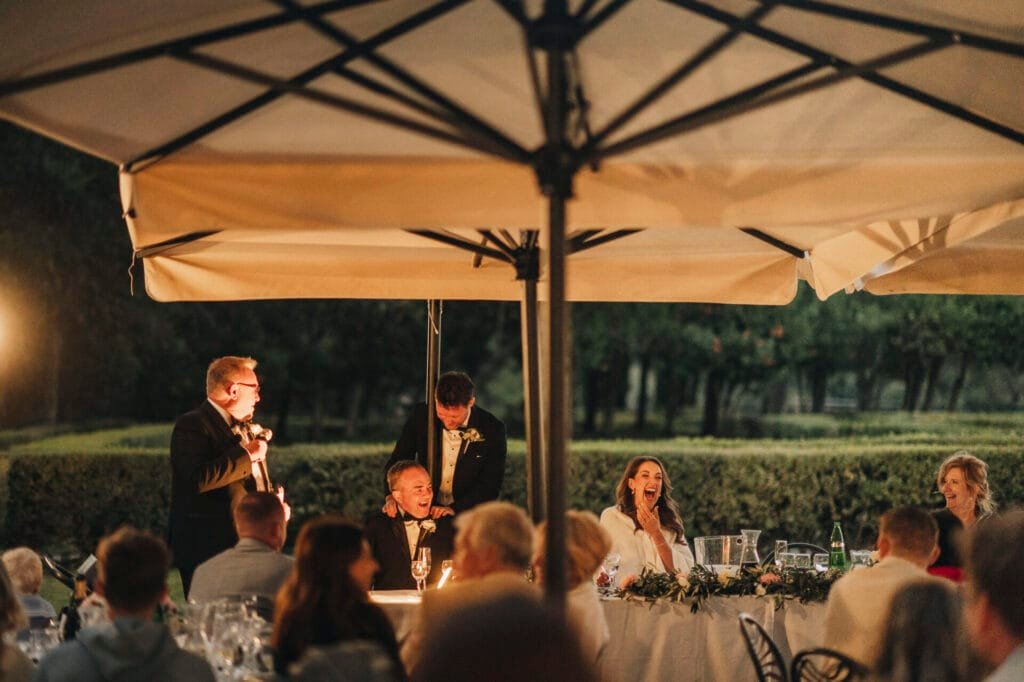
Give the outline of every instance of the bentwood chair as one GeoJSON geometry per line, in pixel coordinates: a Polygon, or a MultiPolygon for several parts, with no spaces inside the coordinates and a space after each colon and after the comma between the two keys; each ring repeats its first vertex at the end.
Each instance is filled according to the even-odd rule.
{"type": "Polygon", "coordinates": [[[791,677],[794,682],[858,682],[867,679],[869,671],[865,666],[841,653],[827,648],[814,648],[797,653],[792,662],[791,677]]]}
{"type": "Polygon", "coordinates": [[[757,673],[758,682],[788,682],[789,678],[784,660],[777,646],[766,630],[752,616],[742,612],[739,616],[740,629],[745,641],[746,647],[757,673]]]}

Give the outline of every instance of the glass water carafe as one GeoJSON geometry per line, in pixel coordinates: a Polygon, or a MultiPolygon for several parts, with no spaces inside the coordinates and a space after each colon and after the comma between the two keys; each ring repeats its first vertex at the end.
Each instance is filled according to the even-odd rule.
{"type": "Polygon", "coordinates": [[[761,532],[760,530],[746,529],[741,529],[741,551],[740,564],[742,568],[751,567],[756,567],[760,565],[760,559],[757,548],[758,539],[761,532]]]}

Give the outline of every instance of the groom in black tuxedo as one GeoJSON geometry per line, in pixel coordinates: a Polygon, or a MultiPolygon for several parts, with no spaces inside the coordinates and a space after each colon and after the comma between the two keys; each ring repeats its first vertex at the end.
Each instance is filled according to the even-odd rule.
{"type": "Polygon", "coordinates": [[[452,516],[445,516],[435,520],[430,517],[433,493],[429,475],[421,465],[411,460],[403,460],[390,467],[387,476],[393,498],[400,512],[393,517],[377,511],[368,518],[365,528],[365,533],[380,568],[374,577],[373,590],[415,589],[415,581],[412,576],[410,563],[420,548],[431,548],[431,570],[425,582],[429,585],[435,584],[441,578],[441,562],[451,557],[455,534],[452,516]]]}
{"type": "Polygon", "coordinates": [[[184,593],[188,595],[195,568],[202,562],[238,543],[231,513],[232,502],[246,493],[246,483],[251,481],[255,464],[266,459],[267,443],[256,438],[244,447],[231,428],[232,422],[249,420],[259,399],[259,382],[255,373],[256,361],[251,358],[228,356],[214,360],[208,368],[206,382],[207,399],[195,409],[179,417],[173,429],[170,450],[172,484],[168,542],[173,552],[174,565],[180,570],[184,593]]]}
{"type": "MultiPolygon", "coordinates": [[[[464,511],[484,502],[495,500],[499,495],[503,479],[507,448],[505,425],[493,415],[475,404],[475,387],[469,376],[462,372],[447,372],[438,379],[435,391],[435,432],[439,461],[431,479],[437,498],[430,515],[435,518],[464,511]]],[[[385,468],[385,473],[396,463],[403,460],[415,460],[427,469],[427,405],[420,403],[404,427],[385,468]]],[[[394,516],[398,510],[389,494],[382,511],[389,516],[394,516]]]]}

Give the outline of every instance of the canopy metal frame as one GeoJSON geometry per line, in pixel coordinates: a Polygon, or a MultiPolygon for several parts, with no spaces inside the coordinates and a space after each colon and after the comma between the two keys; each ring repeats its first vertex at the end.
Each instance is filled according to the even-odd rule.
{"type": "MultiPolygon", "coordinates": [[[[325,106],[532,168],[548,205],[547,227],[550,247],[541,255],[548,282],[546,380],[542,397],[527,400],[528,406],[545,405],[547,449],[545,467],[548,564],[545,570],[547,600],[558,609],[565,608],[564,530],[566,455],[571,409],[569,308],[565,300],[565,256],[611,235],[566,235],[566,201],[572,197],[574,178],[583,167],[597,168],[603,160],[857,78],[1022,145],[1024,132],[879,72],[955,45],[1024,59],[1024,44],[817,0],[763,0],[745,16],[734,15],[701,0],[665,0],[681,10],[722,23],[726,29],[594,133],[589,125],[587,92],[576,59],[576,48],[607,20],[636,0],[584,0],[575,14],[569,11],[567,0],[545,0],[541,15],[531,19],[522,0],[492,0],[519,25],[545,141],[532,149],[444,95],[443,91],[379,54],[382,46],[463,6],[469,0],[440,0],[364,40],[357,40],[330,22],[326,14],[366,4],[371,0],[336,0],[303,6],[292,0],[275,0],[280,11],[267,16],[0,83],[0,98],[156,58],[173,58],[265,88],[262,94],[216,115],[175,138],[143,152],[122,167],[130,172],[160,161],[286,95],[302,97],[325,106]],[[806,58],[807,63],[707,105],[654,124],[621,140],[613,136],[738,38],[745,35],[764,40],[806,58]],[[199,51],[203,47],[301,21],[338,44],[340,52],[287,80],[199,51]],[[766,28],[759,23],[778,6],[920,37],[911,45],[857,64],[766,28]],[[312,81],[331,73],[419,115],[416,119],[312,87],[312,81]],[[388,82],[354,71],[346,66],[355,59],[362,59],[388,78],[388,82]]],[[[441,231],[426,236],[487,257],[518,264],[517,245],[505,232],[483,234],[484,243],[471,248],[441,231]]],[[[208,235],[197,233],[140,248],[136,255],[149,256],[208,235]]],[[[763,232],[748,227],[747,232],[797,257],[803,252],[763,232]]],[[[524,277],[524,301],[536,297],[536,277],[524,277]]],[[[523,322],[536,324],[536,305],[523,322]]],[[[537,338],[524,332],[524,346],[537,338]]],[[[533,375],[526,377],[528,387],[537,385],[533,375]]]]}

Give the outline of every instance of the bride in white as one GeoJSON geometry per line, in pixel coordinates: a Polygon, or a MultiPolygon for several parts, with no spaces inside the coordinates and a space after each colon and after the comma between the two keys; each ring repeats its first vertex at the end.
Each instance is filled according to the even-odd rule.
{"type": "Polygon", "coordinates": [[[612,551],[621,557],[618,575],[623,578],[639,575],[645,566],[657,572],[681,571],[686,575],[694,564],[694,557],[687,543],[677,505],[671,496],[671,484],[662,464],[656,457],[640,456],[630,460],[616,490],[617,506],[607,508],[601,513],[600,522],[612,537],[612,551]]]}

